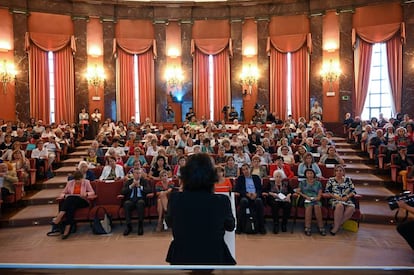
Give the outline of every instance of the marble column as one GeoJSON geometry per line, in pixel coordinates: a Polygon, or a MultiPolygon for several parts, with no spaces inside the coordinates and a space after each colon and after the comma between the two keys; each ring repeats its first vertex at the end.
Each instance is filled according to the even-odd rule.
{"type": "MultiPolygon", "coordinates": [[[[77,50],[74,56],[75,82],[75,116],[80,112],[82,108],[86,108],[86,110],[90,110],[89,109],[88,84],[85,78],[85,73],[87,69],[87,17],[74,17],[73,21],[74,27],[74,33],[76,40],[76,48],[77,50]]],[[[77,116],[74,120],[77,121],[77,116]]]]}
{"type": "Polygon", "coordinates": [[[266,51],[267,43],[267,39],[269,35],[268,25],[269,21],[267,20],[257,20],[258,50],[257,60],[260,76],[258,80],[257,91],[257,102],[261,105],[265,105],[267,110],[269,110],[269,75],[270,71],[269,62],[269,58],[266,51]]]}
{"type": "Polygon", "coordinates": [[[166,114],[165,110],[167,106],[166,86],[164,78],[164,73],[166,66],[167,62],[166,55],[166,24],[155,24],[154,27],[155,34],[157,47],[157,58],[155,61],[155,88],[156,110],[156,121],[166,121],[166,114]]]}
{"type": "MultiPolygon", "coordinates": [[[[310,31],[312,35],[312,52],[310,58],[310,64],[309,87],[310,91],[309,92],[310,102],[308,102],[309,106],[313,101],[318,101],[323,108],[329,108],[329,106],[325,106],[323,102],[323,92],[322,81],[320,75],[320,70],[322,65],[323,57],[322,33],[323,25],[323,16],[315,16],[310,18],[310,31]]],[[[310,110],[311,105],[308,109],[310,110]]]]}
{"type": "Polygon", "coordinates": [[[242,70],[242,21],[235,21],[231,23],[231,35],[233,51],[233,56],[231,59],[230,65],[231,85],[231,100],[230,105],[234,101],[241,101],[243,96],[242,95],[242,87],[240,83],[239,75],[242,70]]]}
{"type": "Polygon", "coordinates": [[[106,79],[105,83],[104,92],[104,106],[105,104],[104,118],[112,118],[113,120],[117,120],[116,113],[116,74],[115,59],[113,55],[113,39],[115,36],[114,22],[106,20],[102,22],[103,26],[103,32],[104,40],[103,38],[104,60],[104,67],[106,79]]]}
{"type": "Polygon", "coordinates": [[[414,72],[413,68],[414,62],[414,39],[411,37],[414,32],[414,4],[403,5],[404,13],[404,20],[406,27],[407,40],[405,45],[403,45],[403,72],[402,95],[402,100],[401,113],[408,113],[411,117],[414,115],[413,110],[414,106],[414,102],[413,98],[414,94],[414,78],[413,76],[414,72]]]}
{"type": "Polygon", "coordinates": [[[15,86],[16,120],[24,121],[25,122],[29,121],[30,115],[30,107],[29,84],[29,66],[28,55],[25,49],[25,35],[28,30],[27,26],[28,26],[27,22],[28,14],[23,13],[20,11],[15,13],[12,9],[13,15],[14,41],[14,61],[16,68],[19,72],[16,76],[15,86]]]}
{"type": "MultiPolygon", "coordinates": [[[[344,114],[348,112],[352,113],[353,92],[354,88],[354,70],[353,59],[352,36],[352,23],[353,13],[341,13],[339,16],[340,40],[339,55],[340,63],[342,74],[339,80],[340,93],[339,96],[340,103],[339,106],[339,117],[341,122],[344,114]],[[350,98],[347,100],[343,100],[344,95],[350,98]]],[[[352,116],[356,116],[353,113],[352,116]]]]}
{"type": "MultiPolygon", "coordinates": [[[[189,102],[191,107],[193,104],[193,60],[191,52],[192,28],[192,23],[187,23],[181,22],[181,45],[182,49],[181,53],[182,53],[181,59],[182,65],[182,69],[186,76],[182,87],[184,95],[183,98],[183,102],[189,102]]],[[[187,107],[186,109],[182,108],[182,113],[184,114],[188,111],[187,107]]]]}

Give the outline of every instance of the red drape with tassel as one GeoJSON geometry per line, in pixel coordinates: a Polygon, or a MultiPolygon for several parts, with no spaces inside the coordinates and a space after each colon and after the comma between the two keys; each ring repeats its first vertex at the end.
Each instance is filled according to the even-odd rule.
{"type": "Polygon", "coordinates": [[[45,123],[49,123],[50,113],[49,103],[50,99],[49,94],[49,79],[48,60],[47,53],[35,45],[31,45],[29,53],[29,67],[30,75],[29,73],[30,93],[30,113],[32,117],[43,120],[45,123]]]}
{"type": "Polygon", "coordinates": [[[291,53],[291,65],[292,71],[291,75],[292,77],[291,84],[292,106],[292,116],[295,118],[303,117],[307,117],[310,111],[309,106],[309,55],[306,47],[302,47],[302,48],[295,52],[291,53]]]}
{"type": "Polygon", "coordinates": [[[73,122],[75,118],[74,93],[74,62],[71,47],[67,47],[62,50],[58,51],[54,53],[54,69],[55,75],[54,79],[55,89],[55,121],[59,122],[64,119],[67,122],[73,122]]]}

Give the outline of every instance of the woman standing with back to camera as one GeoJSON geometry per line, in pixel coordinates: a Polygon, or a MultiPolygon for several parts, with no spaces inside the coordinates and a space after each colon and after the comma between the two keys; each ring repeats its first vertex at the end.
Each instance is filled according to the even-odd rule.
{"type": "Polygon", "coordinates": [[[166,261],[174,265],[186,265],[190,264],[205,265],[233,265],[237,263],[232,256],[224,240],[225,231],[232,231],[235,227],[235,219],[232,213],[230,201],[227,196],[213,193],[215,183],[218,179],[215,167],[210,158],[207,154],[201,153],[189,157],[186,165],[181,168],[181,179],[183,183],[183,192],[176,192],[172,193],[169,199],[166,220],[168,226],[172,228],[173,238],[167,254],[166,261]]]}

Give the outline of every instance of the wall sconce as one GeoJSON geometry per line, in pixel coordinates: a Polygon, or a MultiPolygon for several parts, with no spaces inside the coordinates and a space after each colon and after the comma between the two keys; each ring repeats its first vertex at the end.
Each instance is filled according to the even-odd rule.
{"type": "Polygon", "coordinates": [[[246,48],[243,53],[244,56],[248,57],[252,57],[256,55],[256,51],[254,47],[246,47],[246,48]]]}
{"type": "Polygon", "coordinates": [[[88,50],[88,55],[90,55],[92,57],[97,57],[102,56],[102,52],[101,48],[100,48],[97,46],[91,46],[88,50]]]}
{"type": "Polygon", "coordinates": [[[166,81],[168,90],[169,90],[169,94],[174,102],[181,102],[182,98],[182,93],[180,93],[179,88],[181,86],[184,79],[183,73],[182,69],[175,66],[173,67],[169,67],[166,69],[165,76],[166,81]]]}
{"type": "Polygon", "coordinates": [[[323,80],[328,82],[329,84],[329,92],[333,92],[333,82],[337,81],[341,74],[341,70],[339,66],[339,62],[335,62],[331,59],[328,63],[324,63],[320,72],[320,74],[323,80]]]}
{"type": "Polygon", "coordinates": [[[97,88],[103,85],[105,80],[105,76],[104,71],[102,67],[98,67],[95,63],[95,66],[93,67],[88,67],[86,77],[87,80],[89,85],[94,87],[95,89],[95,96],[99,95],[98,94],[97,90],[99,89],[97,88]]]}
{"type": "Polygon", "coordinates": [[[3,93],[6,94],[7,94],[7,85],[14,80],[15,80],[17,72],[16,71],[13,63],[7,62],[5,59],[0,65],[0,80],[2,83],[3,89],[3,93]]]}
{"type": "Polygon", "coordinates": [[[252,94],[252,86],[256,84],[259,77],[258,67],[250,65],[246,67],[243,67],[242,72],[240,76],[241,82],[243,86],[248,86],[248,91],[243,91],[243,95],[252,94]]]}
{"type": "Polygon", "coordinates": [[[168,48],[167,56],[173,58],[177,58],[180,54],[179,50],[176,48],[170,48],[169,50],[168,48]]]}

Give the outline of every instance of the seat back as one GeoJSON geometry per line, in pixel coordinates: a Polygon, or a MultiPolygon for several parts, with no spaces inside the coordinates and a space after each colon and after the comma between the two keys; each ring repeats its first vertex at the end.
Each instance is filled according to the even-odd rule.
{"type": "Polygon", "coordinates": [[[110,182],[96,181],[95,185],[97,198],[95,202],[97,206],[114,205],[119,205],[119,200],[116,196],[121,193],[121,190],[124,182],[125,181],[122,180],[118,181],[110,182]]]}

